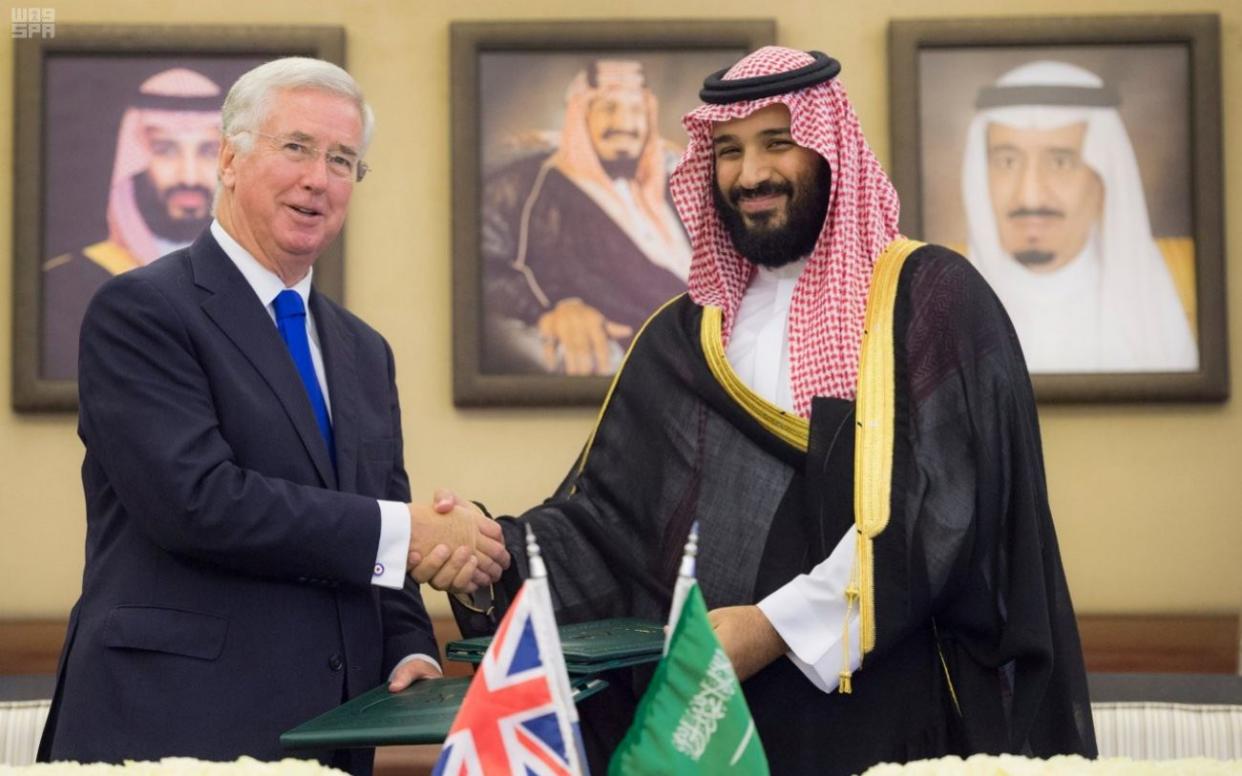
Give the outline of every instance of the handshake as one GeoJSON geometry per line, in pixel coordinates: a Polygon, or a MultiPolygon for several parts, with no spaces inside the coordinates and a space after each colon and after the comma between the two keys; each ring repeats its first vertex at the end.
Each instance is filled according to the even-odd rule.
{"type": "Polygon", "coordinates": [[[406,571],[416,582],[429,584],[437,590],[468,594],[497,581],[510,562],[500,525],[483,514],[474,504],[463,501],[447,490],[437,490],[431,505],[409,504],[410,522],[410,540],[406,571]]]}

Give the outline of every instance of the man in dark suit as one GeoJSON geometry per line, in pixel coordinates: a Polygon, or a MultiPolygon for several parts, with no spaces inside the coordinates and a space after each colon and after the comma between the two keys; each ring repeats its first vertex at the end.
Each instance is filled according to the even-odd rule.
{"type": "MultiPolygon", "coordinates": [[[[435,507],[410,504],[392,352],[377,331],[310,288],[313,262],[340,231],[353,187],[362,177],[373,117],[354,81],[339,67],[314,60],[286,59],[265,64],[240,78],[225,100],[214,223],[189,247],[107,282],[87,310],[81,336],[79,433],[86,446],[83,474],[88,523],[83,593],[72,613],[52,709],[40,750],[41,759],[95,761],[146,760],[175,755],[228,761],[241,755],[280,758],[279,733],[387,680],[393,690],[440,673],[432,631],[415,582],[405,575],[413,560],[428,559],[462,591],[497,578],[508,560],[495,525],[449,497],[435,507]]],[[[371,752],[317,753],[340,768],[369,773],[371,752]]]]}

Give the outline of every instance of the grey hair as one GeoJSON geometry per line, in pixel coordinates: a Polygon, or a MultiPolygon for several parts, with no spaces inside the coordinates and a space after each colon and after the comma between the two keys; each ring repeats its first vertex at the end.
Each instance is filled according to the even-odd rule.
{"type": "Polygon", "coordinates": [[[254,139],[249,133],[257,131],[267,116],[274,93],[279,90],[298,89],[319,90],[342,96],[352,101],[358,109],[363,122],[363,135],[360,155],[364,155],[369,146],[374,126],[374,115],[355,80],[342,68],[326,61],[303,57],[288,57],[267,62],[245,73],[233,84],[224,101],[221,117],[223,136],[235,145],[241,153],[249,153],[254,139]]]}

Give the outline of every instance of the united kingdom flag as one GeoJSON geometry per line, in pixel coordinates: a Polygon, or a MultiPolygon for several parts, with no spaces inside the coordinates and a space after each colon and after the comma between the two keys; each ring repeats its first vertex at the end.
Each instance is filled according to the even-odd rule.
{"type": "MultiPolygon", "coordinates": [[[[537,549],[531,559],[531,574],[507,612],[472,681],[441,752],[432,776],[589,776],[582,753],[577,714],[572,699],[543,568],[537,549]]],[[[534,540],[528,537],[528,554],[534,540]]]]}

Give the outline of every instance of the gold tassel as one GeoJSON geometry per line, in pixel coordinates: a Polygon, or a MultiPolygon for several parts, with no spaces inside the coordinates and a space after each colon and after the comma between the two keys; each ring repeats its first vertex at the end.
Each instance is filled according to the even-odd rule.
{"type": "Polygon", "coordinates": [[[847,608],[844,619],[843,628],[842,663],[842,669],[839,674],[839,682],[838,691],[845,694],[852,694],[852,672],[850,668],[850,617],[855,604],[859,599],[859,589],[857,585],[857,565],[853,573],[851,583],[845,592],[847,603],[847,608]]]}

